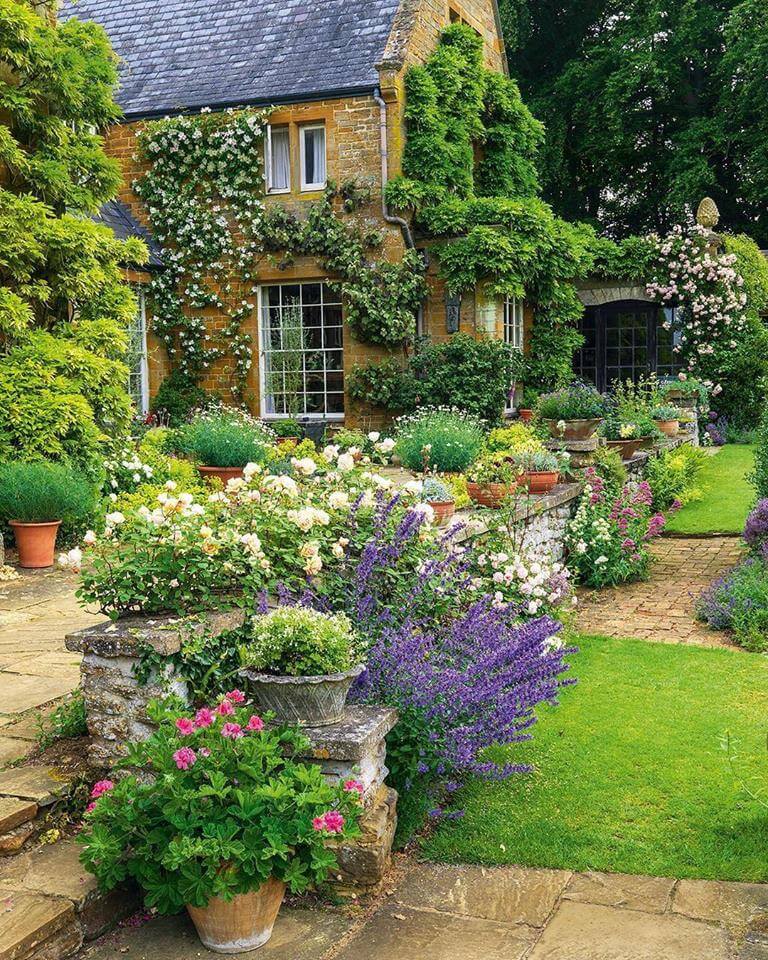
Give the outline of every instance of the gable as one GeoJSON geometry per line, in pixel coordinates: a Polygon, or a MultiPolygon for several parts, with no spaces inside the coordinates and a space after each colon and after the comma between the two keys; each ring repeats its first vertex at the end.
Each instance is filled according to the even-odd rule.
{"type": "Polygon", "coordinates": [[[280,103],[371,91],[379,83],[376,63],[382,58],[400,0],[230,0],[64,0],[59,18],[97,21],[106,31],[122,62],[117,100],[127,118],[154,116],[186,109],[280,103]]]}

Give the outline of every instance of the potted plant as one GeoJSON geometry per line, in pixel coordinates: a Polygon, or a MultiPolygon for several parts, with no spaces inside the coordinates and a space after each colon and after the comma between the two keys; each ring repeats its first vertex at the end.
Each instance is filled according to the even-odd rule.
{"type": "Polygon", "coordinates": [[[271,710],[279,720],[302,726],[323,726],[338,722],[342,717],[351,682],[365,669],[359,642],[345,614],[327,614],[303,607],[281,606],[254,619],[249,642],[240,647],[241,673],[254,697],[263,709],[271,710]]]}
{"type": "Polygon", "coordinates": [[[654,427],[653,422],[646,416],[638,416],[631,422],[609,417],[601,428],[606,440],[606,446],[619,452],[623,461],[630,461],[642,449],[646,447],[649,442],[653,443],[654,427]]]}
{"type": "Polygon", "coordinates": [[[677,407],[670,405],[660,405],[653,408],[652,414],[652,418],[658,430],[665,435],[669,437],[675,437],[679,434],[681,412],[677,407]]]}
{"type": "Polygon", "coordinates": [[[299,444],[301,437],[301,428],[298,422],[292,418],[280,420],[271,421],[269,425],[276,438],[277,444],[280,445],[288,443],[299,444]]]}
{"type": "Polygon", "coordinates": [[[515,492],[521,471],[515,467],[506,450],[483,454],[467,471],[467,492],[472,501],[480,505],[496,509],[502,506],[503,502],[515,492]]]}
{"type": "Polygon", "coordinates": [[[530,387],[525,387],[523,391],[521,404],[518,410],[519,419],[528,424],[533,418],[534,414],[534,409],[540,396],[540,392],[530,387]]]}
{"type": "Polygon", "coordinates": [[[44,568],[54,564],[57,534],[62,523],[76,527],[85,524],[92,514],[95,506],[95,495],[91,484],[80,474],[64,465],[44,462],[25,463],[18,462],[0,464],[0,518],[13,529],[17,547],[19,567],[28,568],[44,568]]]}
{"type": "Polygon", "coordinates": [[[521,482],[531,494],[541,494],[548,493],[558,482],[563,458],[549,451],[524,451],[514,456],[514,464],[522,473],[521,482]]]}
{"type": "Polygon", "coordinates": [[[422,501],[427,503],[432,508],[437,524],[445,524],[455,513],[455,498],[450,488],[444,481],[431,477],[426,477],[423,483],[421,494],[422,501]]]}
{"type": "Polygon", "coordinates": [[[245,704],[243,694],[234,689],[217,704],[184,714],[157,702],[150,704],[149,716],[158,729],[145,741],[131,745],[121,766],[139,773],[97,783],[78,839],[83,845],[81,861],[106,891],[132,879],[144,890],[146,905],[162,913],[175,913],[186,907],[204,945],[215,952],[238,953],[256,949],[268,941],[287,888],[296,894],[326,879],[337,863],[326,841],[359,836],[362,785],[353,779],[334,786],[324,779],[318,765],[298,763],[294,755],[308,750],[309,742],[297,731],[268,725],[245,704]]]}
{"type": "Polygon", "coordinates": [[[565,440],[581,440],[591,438],[604,417],[605,409],[604,399],[593,386],[577,381],[539,397],[536,408],[537,415],[546,423],[552,437],[565,440]]]}
{"type": "Polygon", "coordinates": [[[250,462],[261,463],[265,460],[268,446],[273,440],[272,431],[264,424],[242,411],[220,409],[198,413],[190,422],[175,430],[171,442],[176,451],[197,461],[198,469],[202,476],[207,478],[216,477],[224,483],[233,478],[242,476],[244,467],[250,462]]]}

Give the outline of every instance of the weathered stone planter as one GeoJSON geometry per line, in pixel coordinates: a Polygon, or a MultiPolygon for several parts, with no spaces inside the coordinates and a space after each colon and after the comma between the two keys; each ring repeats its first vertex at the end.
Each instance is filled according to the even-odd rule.
{"type": "Polygon", "coordinates": [[[170,657],[181,650],[183,639],[206,631],[214,636],[235,628],[243,622],[243,610],[215,611],[188,618],[133,616],[113,622],[107,621],[67,635],[65,641],[67,649],[82,653],[81,688],[85,702],[86,720],[91,738],[90,759],[97,766],[110,766],[123,755],[125,742],[149,737],[153,730],[147,716],[147,704],[153,699],[172,693],[186,699],[188,692],[185,683],[178,678],[170,661],[144,685],[139,685],[134,674],[144,652],[149,648],[162,657],[170,657]]]}
{"type": "Polygon", "coordinates": [[[262,673],[250,668],[244,668],[239,672],[261,710],[274,712],[277,720],[301,726],[324,726],[337,723],[342,719],[347,696],[353,680],[363,672],[365,666],[361,664],[347,671],[328,675],[310,676],[278,676],[262,673]]]}
{"type": "Polygon", "coordinates": [[[555,439],[572,440],[583,440],[591,438],[594,434],[598,426],[604,421],[600,418],[593,418],[589,419],[562,420],[544,420],[550,432],[550,436],[555,439]],[[558,426],[561,422],[564,426],[562,432],[558,426]]]}

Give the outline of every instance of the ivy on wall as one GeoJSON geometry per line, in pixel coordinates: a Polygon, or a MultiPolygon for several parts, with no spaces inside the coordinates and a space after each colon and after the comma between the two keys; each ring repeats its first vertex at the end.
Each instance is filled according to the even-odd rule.
{"type": "Polygon", "coordinates": [[[153,278],[151,291],[154,305],[153,330],[164,344],[173,366],[196,381],[215,361],[230,356],[233,361],[232,390],[241,396],[253,358],[252,338],[243,331],[243,322],[256,310],[259,264],[268,256],[284,267],[303,255],[317,257],[344,298],[346,324],[361,341],[393,346],[413,335],[415,312],[425,295],[424,266],[417,253],[408,250],[400,262],[389,262],[381,256],[382,234],[377,231],[366,231],[348,217],[370,198],[370,191],[350,181],[338,189],[330,182],[322,200],[309,206],[307,216],[298,216],[282,205],[266,211],[263,193],[263,143],[269,112],[245,109],[168,118],[148,124],[139,136],[139,156],[149,167],[145,175],[132,186],[147,207],[156,238],[164,246],[164,269],[153,278]],[[212,313],[225,318],[213,331],[209,321],[212,313]]]}

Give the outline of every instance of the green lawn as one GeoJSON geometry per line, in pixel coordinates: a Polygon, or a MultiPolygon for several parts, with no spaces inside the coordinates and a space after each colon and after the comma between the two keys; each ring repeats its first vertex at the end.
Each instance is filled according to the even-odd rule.
{"type": "Polygon", "coordinates": [[[746,517],[755,498],[755,491],[745,478],[752,468],[754,459],[754,449],[751,445],[728,444],[707,460],[701,479],[702,499],[689,504],[670,517],[666,528],[667,532],[687,534],[724,533],[741,533],[746,517]]]}
{"type": "Polygon", "coordinates": [[[768,811],[745,795],[732,775],[719,739],[728,729],[739,742],[740,768],[747,776],[768,775],[768,660],[759,655],[595,637],[580,637],[572,668],[580,683],[564,691],[560,707],[545,709],[529,743],[498,750],[495,758],[535,763],[536,772],[495,783],[473,781],[456,795],[456,806],[466,811],[462,820],[445,821],[422,845],[431,860],[521,865],[687,877],[768,882],[768,811]]]}

